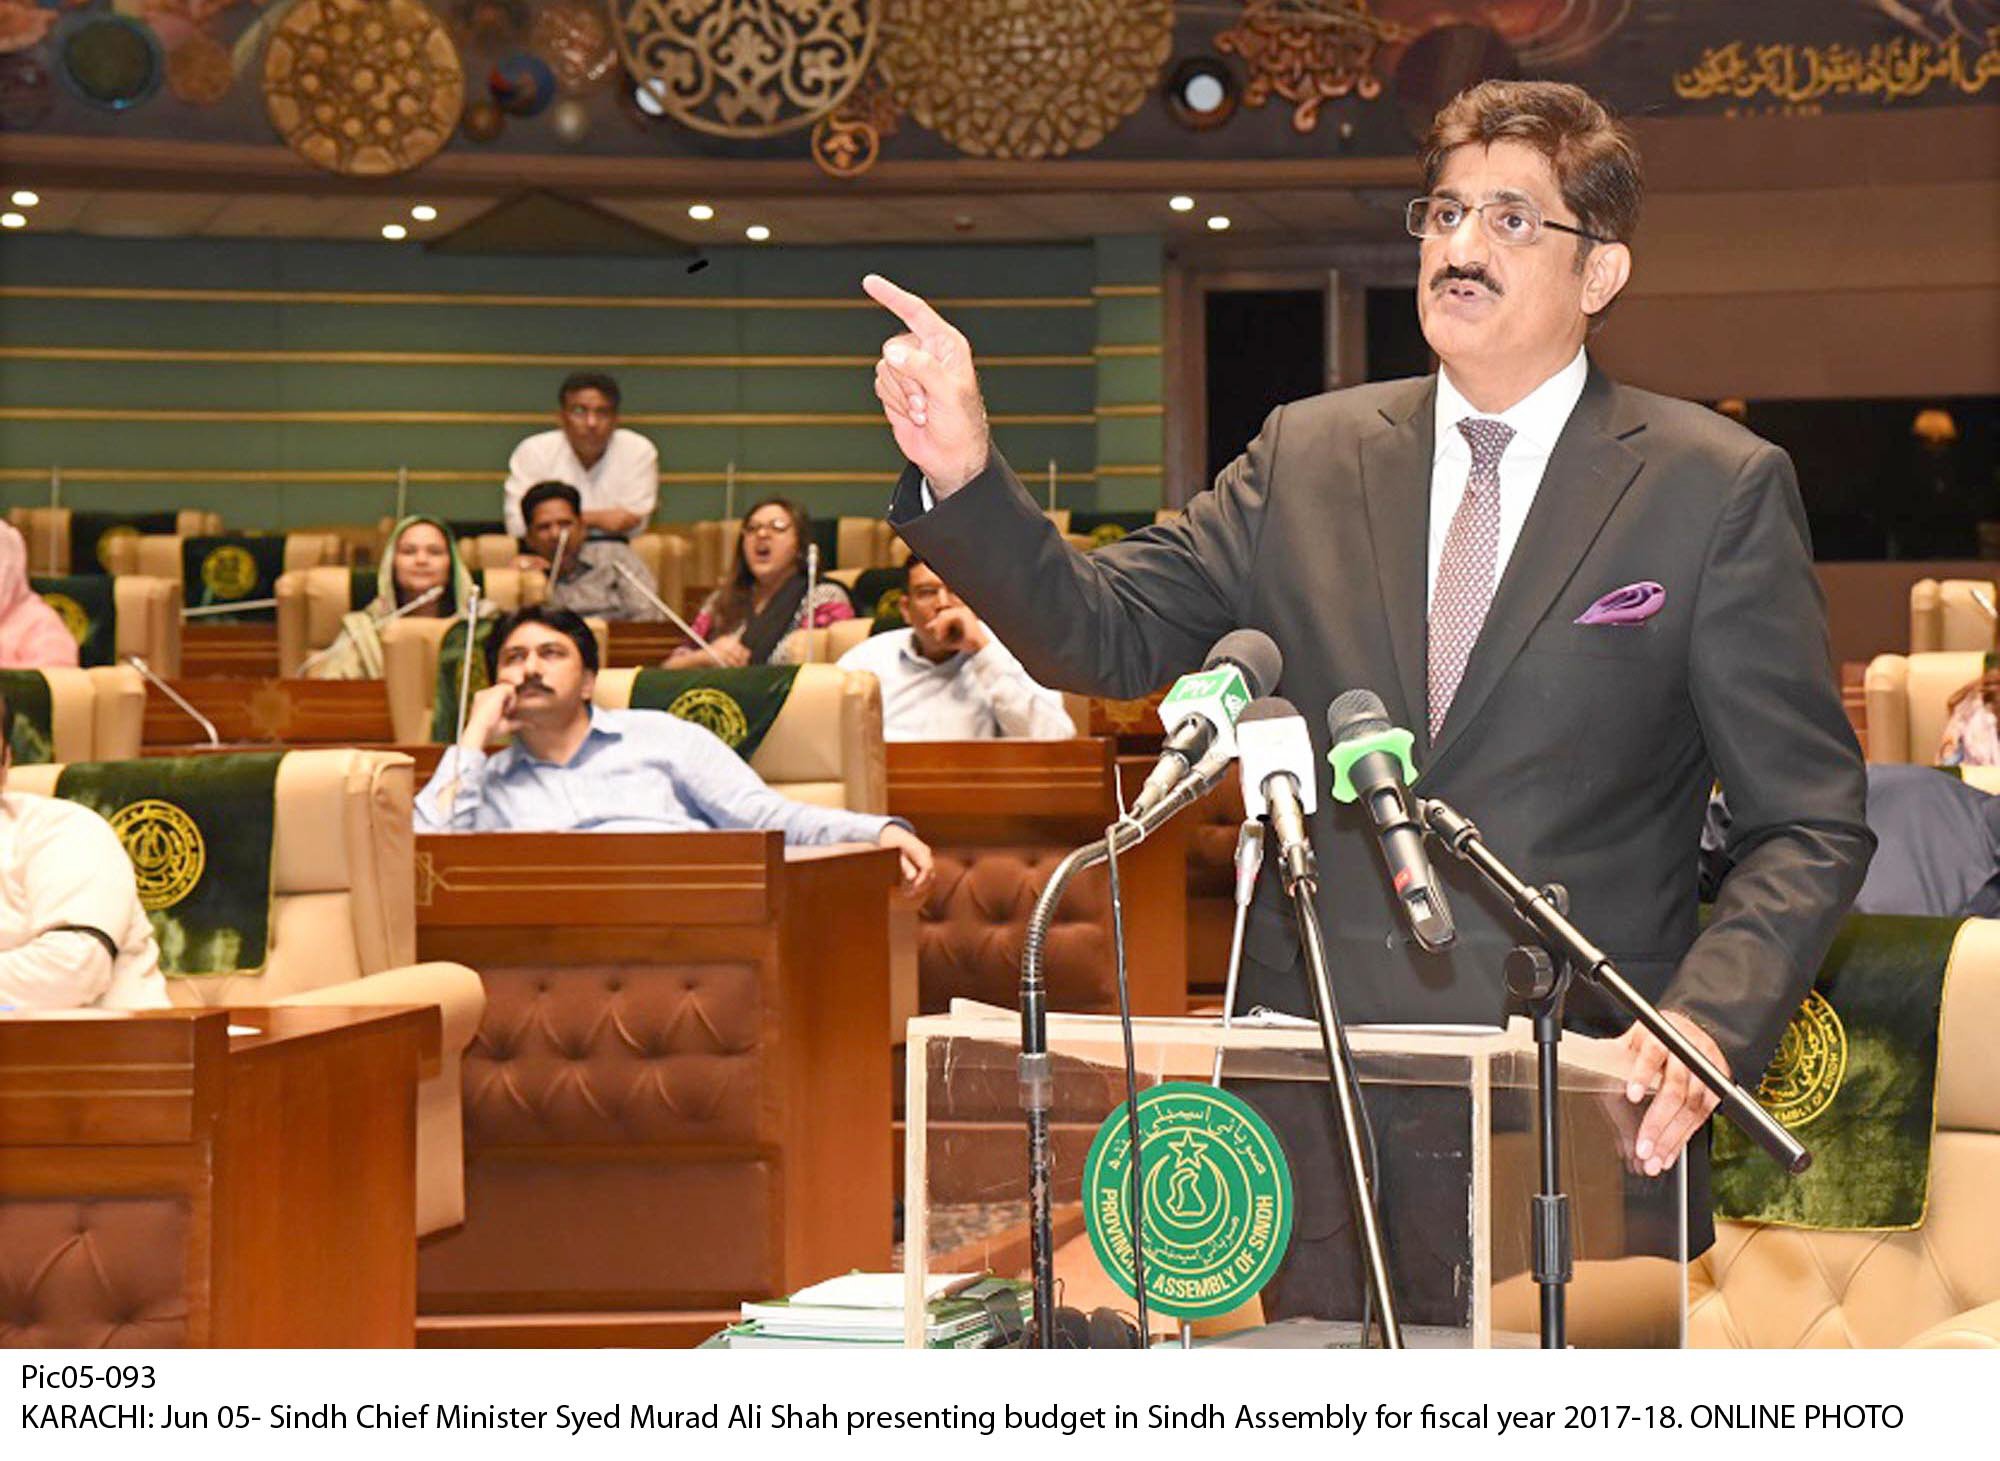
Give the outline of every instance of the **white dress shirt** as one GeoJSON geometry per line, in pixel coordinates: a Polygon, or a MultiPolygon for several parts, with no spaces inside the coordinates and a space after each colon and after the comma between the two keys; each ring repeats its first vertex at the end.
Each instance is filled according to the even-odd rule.
{"type": "Polygon", "coordinates": [[[1426,604],[1434,597],[1438,569],[1451,521],[1461,501],[1471,468],[1471,450],[1457,423],[1468,416],[1500,420],[1515,431],[1500,460],[1500,533],[1494,581],[1497,587],[1530,510],[1555,445],[1583,391],[1588,375],[1587,355],[1581,346],[1573,360],[1507,411],[1495,416],[1475,409],[1452,384],[1448,372],[1440,368],[1436,397],[1427,561],[1426,604]]]}
{"type": "Polygon", "coordinates": [[[55,1010],[95,1007],[125,1009],[165,1007],[169,1003],[153,931],[139,899],[130,862],[109,823],[84,806],[50,797],[0,793],[0,1008],[55,1010]]]}
{"type": "Polygon", "coordinates": [[[885,739],[891,741],[948,741],[1011,737],[1031,739],[1067,739],[1076,733],[1059,693],[1040,686],[995,637],[974,654],[958,653],[939,663],[928,659],[916,646],[914,630],[906,628],[871,636],[841,656],[839,669],[874,673],[881,685],[885,739]]]}
{"type": "Polygon", "coordinates": [[[519,538],[526,533],[520,504],[529,489],[543,481],[560,481],[578,489],[583,512],[618,508],[636,513],[643,523],[652,517],[658,497],[658,451],[649,439],[627,428],[615,429],[601,458],[588,469],[580,461],[560,429],[535,434],[522,440],[511,455],[504,493],[504,517],[508,532],[519,538]]]}

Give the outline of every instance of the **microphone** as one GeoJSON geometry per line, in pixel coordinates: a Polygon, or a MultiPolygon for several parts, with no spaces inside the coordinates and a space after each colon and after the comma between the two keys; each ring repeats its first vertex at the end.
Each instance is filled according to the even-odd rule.
{"type": "Polygon", "coordinates": [[[1405,789],[1417,776],[1410,756],[1411,732],[1390,725],[1382,700],[1369,689],[1352,689],[1338,695],[1326,713],[1333,747],[1327,756],[1333,770],[1332,796],[1342,803],[1362,802],[1374,823],[1391,887],[1419,946],[1435,954],[1455,941],[1455,929],[1443,886],[1436,879],[1423,844],[1422,827],[1412,815],[1405,789]]]}
{"type": "Polygon", "coordinates": [[[1286,887],[1315,878],[1315,863],[1304,819],[1317,809],[1316,777],[1309,731],[1305,721],[1290,701],[1277,696],[1259,699],[1244,710],[1235,727],[1246,819],[1267,817],[1276,836],[1286,887]]]}
{"type": "Polygon", "coordinates": [[[214,724],[164,679],[151,670],[143,658],[136,654],[129,654],[125,661],[137,671],[149,685],[160,690],[164,696],[196,722],[206,734],[210,746],[220,748],[222,741],[214,724]]]}
{"type": "MultiPolygon", "coordinates": [[[[375,619],[377,628],[433,602],[444,594],[444,586],[440,584],[423,591],[407,603],[375,619]]],[[[342,642],[350,638],[350,627],[344,623],[333,642],[309,655],[299,666],[296,677],[304,677],[309,669],[332,654],[342,642]]]]}
{"type": "Polygon", "coordinates": [[[611,563],[612,568],[629,583],[693,643],[705,652],[720,667],[723,663],[708,642],[700,635],[649,586],[623,563],[613,559],[611,563]]]}
{"type": "Polygon", "coordinates": [[[819,549],[816,541],[806,544],[807,585],[805,597],[801,607],[799,628],[808,632],[802,651],[803,662],[811,662],[812,648],[810,638],[814,615],[813,603],[819,570],[819,549]]]}
{"type": "Polygon", "coordinates": [[[1190,771],[1193,763],[1219,755],[1223,764],[1235,754],[1234,725],[1246,706],[1274,687],[1282,671],[1282,654],[1269,636],[1257,630],[1240,629],[1227,634],[1213,646],[1200,672],[1180,677],[1163,699],[1159,713],[1169,733],[1161,753],[1128,812],[1137,819],[1161,802],[1190,771]]]}

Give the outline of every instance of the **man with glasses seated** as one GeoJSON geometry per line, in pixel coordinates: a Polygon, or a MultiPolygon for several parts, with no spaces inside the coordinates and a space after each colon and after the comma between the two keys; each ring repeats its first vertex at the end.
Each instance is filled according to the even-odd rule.
{"type": "Polygon", "coordinates": [[[892,741],[943,741],[993,738],[1066,739],[1076,732],[1059,694],[1036,683],[1014,657],[929,565],[914,557],[908,561],[908,583],[902,606],[909,627],[871,636],[840,657],[839,668],[874,673],[881,685],[885,739],[892,741]]]}
{"type": "Polygon", "coordinates": [[[618,425],[621,393],[615,378],[599,372],[577,372],[564,379],[558,391],[558,429],[534,434],[520,442],[511,455],[504,491],[504,520],[507,531],[519,540],[527,531],[521,503],[533,485],[556,480],[576,488],[581,497],[584,525],[590,535],[625,539],[645,526],[658,504],[658,451],[646,437],[618,425]]]}

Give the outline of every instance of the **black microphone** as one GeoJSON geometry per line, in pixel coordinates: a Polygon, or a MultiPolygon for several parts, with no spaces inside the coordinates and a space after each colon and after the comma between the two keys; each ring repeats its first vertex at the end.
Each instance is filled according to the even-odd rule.
{"type": "Polygon", "coordinates": [[[1162,701],[1160,715],[1168,733],[1162,752],[1129,810],[1130,817],[1139,818],[1161,802],[1188,773],[1194,763],[1219,745],[1227,753],[1233,753],[1233,725],[1246,706],[1273,688],[1282,671],[1282,654],[1269,636],[1257,630],[1239,629],[1223,636],[1212,648],[1200,672],[1180,677],[1162,701]]]}
{"type": "Polygon", "coordinates": [[[1327,713],[1332,745],[1328,758],[1334,772],[1332,796],[1341,802],[1361,801],[1373,820],[1392,890],[1420,947],[1438,953],[1455,942],[1455,930],[1443,887],[1436,879],[1423,844],[1422,827],[1412,815],[1405,789],[1416,773],[1410,757],[1411,733],[1391,726],[1381,698],[1367,689],[1352,689],[1337,696],[1327,713]]]}

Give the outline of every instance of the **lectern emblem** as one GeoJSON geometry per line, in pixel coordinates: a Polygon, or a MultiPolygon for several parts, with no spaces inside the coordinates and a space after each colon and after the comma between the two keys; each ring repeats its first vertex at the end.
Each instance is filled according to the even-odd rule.
{"type": "MultiPolygon", "coordinates": [[[[1151,1306],[1178,1319],[1194,1319],[1227,1313],[1257,1293],[1275,1271],[1289,1244],[1295,1211],[1293,1187],[1284,1153],[1270,1127],[1241,1099],[1216,1087],[1179,1082],[1161,1085],[1141,1095],[1139,1121],[1144,1172],[1144,1245],[1147,1294],[1151,1306]]],[[[1088,1231],[1101,1266],[1129,1295],[1132,1291],[1131,1141],[1123,1106],[1105,1119],[1086,1158],[1083,1185],[1088,1231]]]]}
{"type": "Polygon", "coordinates": [[[675,699],[668,707],[669,714],[702,726],[712,732],[732,749],[742,744],[750,734],[748,720],[738,702],[724,691],[711,687],[698,687],[687,691],[675,699]]]}
{"type": "Polygon", "coordinates": [[[1847,1064],[1847,1037],[1838,1013],[1816,990],[1808,995],[1782,1034],[1779,1046],[1758,1088],[1756,1095],[1780,1124],[1795,1129],[1812,1121],[1828,1108],[1840,1088],[1847,1064]]]}
{"type": "Polygon", "coordinates": [[[197,885],[206,867],[205,843],[195,822],[181,808],[161,799],[143,799],[123,806],[108,819],[131,861],[141,905],[149,913],[171,908],[185,899],[197,885]]]}

